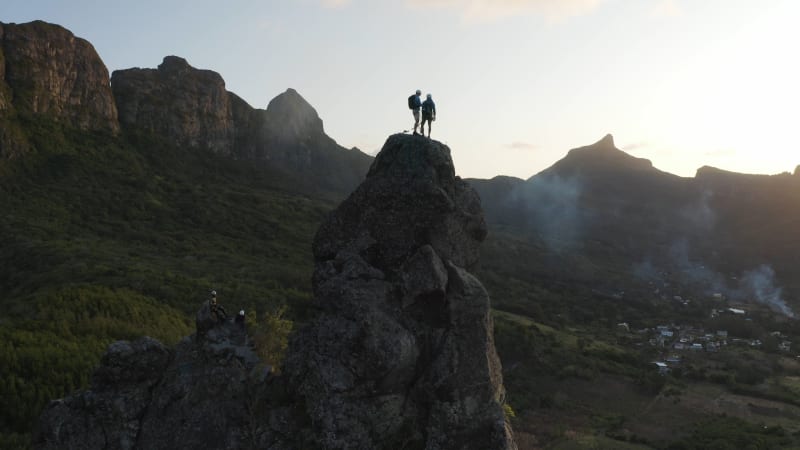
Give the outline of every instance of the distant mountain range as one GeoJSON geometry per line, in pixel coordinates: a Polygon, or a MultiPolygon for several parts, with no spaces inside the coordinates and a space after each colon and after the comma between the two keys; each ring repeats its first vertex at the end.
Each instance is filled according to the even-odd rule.
{"type": "MultiPolygon", "coordinates": [[[[470,180],[483,198],[488,220],[494,229],[537,244],[544,253],[555,255],[578,255],[591,261],[591,270],[572,267],[559,275],[611,290],[632,284],[660,286],[671,283],[676,296],[685,290],[699,296],[721,293],[736,301],[764,303],[779,311],[800,307],[800,233],[800,175],[786,173],[772,176],[739,174],[708,167],[700,168],[694,178],[683,178],[655,169],[649,160],[634,157],[616,148],[610,134],[594,144],[571,150],[562,160],[527,180],[499,176],[490,180],[470,180]]],[[[541,267],[542,275],[561,268],[541,267]]]]}

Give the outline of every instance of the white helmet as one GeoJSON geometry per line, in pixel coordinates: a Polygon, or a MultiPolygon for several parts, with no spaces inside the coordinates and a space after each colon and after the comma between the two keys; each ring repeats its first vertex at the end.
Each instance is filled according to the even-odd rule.
{"type": "Polygon", "coordinates": [[[244,310],[240,310],[239,313],[240,316],[244,316],[245,315],[245,311],[244,310]]]}
{"type": "Polygon", "coordinates": [[[211,293],[212,296],[216,296],[217,294],[215,290],[212,290],[211,293]]]}

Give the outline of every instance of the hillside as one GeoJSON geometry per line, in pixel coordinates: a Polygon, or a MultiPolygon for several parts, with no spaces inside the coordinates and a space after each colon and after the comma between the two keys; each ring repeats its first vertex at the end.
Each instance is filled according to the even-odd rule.
{"type": "MultiPolygon", "coordinates": [[[[149,335],[170,346],[192,330],[191,317],[212,288],[229,311],[245,310],[258,327],[310,324],[326,306],[312,302],[313,238],[331,210],[363,180],[374,160],[357,149],[344,149],[325,133],[322,120],[296,90],[287,89],[260,110],[227,90],[221,74],[192,67],[184,58],[168,55],[156,69],[132,68],[110,75],[91,45],[59,26],[36,21],[28,24],[0,24],[0,185],[0,288],[3,292],[0,357],[0,447],[27,447],[33,422],[50,400],[89,386],[91,373],[110,342],[149,335]]],[[[507,391],[506,415],[512,418],[519,448],[702,448],[713,440],[737,448],[763,442],[766,448],[784,448],[796,441],[800,370],[790,344],[800,338],[797,321],[787,319],[800,304],[800,275],[797,270],[800,175],[755,176],[702,167],[694,178],[676,177],[616,148],[610,134],[594,144],[574,149],[551,167],[525,180],[501,176],[488,180],[467,180],[480,196],[488,231],[474,270],[491,296],[497,347],[507,391]],[[680,352],[683,361],[666,376],[659,375],[651,363],[673,357],[681,338],[716,344],[718,330],[731,333],[723,351],[680,352]],[[673,333],[673,341],[658,339],[662,331],[673,333]],[[727,309],[746,310],[746,316],[733,316],[727,309]]],[[[416,223],[382,210],[371,226],[392,228],[403,237],[416,223]]],[[[402,246],[378,250],[368,246],[363,252],[378,266],[407,257],[402,246]]],[[[344,226],[327,247],[359,240],[344,226]]],[[[437,323],[421,302],[414,320],[437,323]]],[[[342,223],[358,218],[360,208],[350,207],[342,223]]],[[[407,204],[440,205],[427,197],[407,204]]],[[[487,229],[476,225],[453,238],[487,229]]],[[[447,240],[449,231],[425,238],[447,240]]],[[[314,345],[334,344],[318,336],[314,345]]],[[[436,291],[421,296],[436,300],[436,291]]]]}
{"type": "MultiPolygon", "coordinates": [[[[590,287],[611,292],[622,283],[644,290],[653,284],[668,282],[663,274],[674,274],[679,286],[675,290],[687,289],[705,296],[720,292],[743,303],[770,303],[770,299],[736,282],[747,273],[767,266],[775,274],[769,283],[783,290],[782,302],[789,308],[800,308],[800,275],[794,256],[800,249],[795,230],[800,217],[800,177],[788,174],[769,176],[736,174],[703,167],[694,178],[681,178],[655,169],[649,161],[635,158],[615,148],[610,135],[592,145],[571,150],[566,157],[528,180],[497,178],[490,180],[470,180],[484,199],[490,199],[491,205],[487,207],[487,220],[496,228],[498,237],[508,235],[535,248],[536,260],[575,260],[567,274],[558,273],[564,264],[534,264],[528,272],[531,278],[569,277],[590,287]]],[[[780,301],[771,306],[778,311],[785,310],[780,301]]]]}
{"type": "MultiPolygon", "coordinates": [[[[248,158],[242,145],[230,147],[238,156],[198,140],[193,145],[125,120],[127,108],[118,119],[116,106],[128,104],[112,95],[107,72],[91,45],[58,26],[38,22],[20,25],[3,24],[1,87],[0,135],[7,139],[0,148],[0,206],[5,212],[0,219],[0,284],[3,291],[0,362],[3,367],[0,399],[0,448],[24,442],[33,422],[46,403],[84,385],[108,343],[147,334],[169,343],[188,333],[190,315],[211,289],[216,289],[231,310],[244,309],[261,317],[291,304],[291,318],[305,318],[310,291],[311,256],[310,243],[317,226],[335,203],[357,184],[371,158],[355,150],[344,150],[324,134],[319,120],[312,131],[295,127],[294,133],[313,131],[304,142],[254,129],[248,158]],[[281,157],[305,151],[304,157],[283,164],[281,157]],[[74,67],[93,67],[94,72],[75,71],[74,67]],[[56,96],[46,86],[63,86],[56,96]]],[[[276,110],[290,122],[317,114],[291,89],[272,102],[276,110]]],[[[148,117],[180,124],[181,111],[150,111],[148,117]]],[[[235,102],[237,109],[258,118],[266,113],[235,102]]],[[[196,71],[185,64],[182,76],[193,77],[196,71]]],[[[134,100],[143,108],[147,99],[134,100]]],[[[253,119],[260,130],[266,125],[253,119]]]]}

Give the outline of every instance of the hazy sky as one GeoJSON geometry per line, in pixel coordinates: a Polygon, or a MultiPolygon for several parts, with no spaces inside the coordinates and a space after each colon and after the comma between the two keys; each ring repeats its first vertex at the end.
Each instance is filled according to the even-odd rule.
{"type": "Polygon", "coordinates": [[[110,71],[133,67],[156,67],[165,55],[184,56],[193,66],[219,72],[231,90],[259,109],[288,87],[296,88],[319,112],[327,133],[345,147],[356,146],[374,155],[390,134],[410,128],[413,122],[405,100],[417,88],[432,94],[439,112],[432,136],[450,145],[458,173],[463,176],[487,178],[500,174],[527,178],[557,161],[570,149],[594,142],[610,131],[615,137],[617,146],[637,156],[648,158],[660,169],[690,177],[702,164],[749,173],[776,173],[793,170],[800,160],[800,0],[387,0],[179,1],[1,0],[0,21],[19,23],[39,19],[60,24],[93,43],[110,71]]]}

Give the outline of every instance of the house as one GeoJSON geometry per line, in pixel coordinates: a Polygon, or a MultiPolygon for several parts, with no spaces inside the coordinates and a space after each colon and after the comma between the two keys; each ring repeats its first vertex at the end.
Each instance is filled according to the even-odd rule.
{"type": "Polygon", "coordinates": [[[717,337],[722,338],[727,338],[728,336],[728,332],[725,330],[718,330],[716,333],[717,337]]]}
{"type": "Polygon", "coordinates": [[[665,359],[666,363],[670,365],[675,365],[680,364],[681,360],[680,356],[674,355],[665,359]]]}
{"type": "Polygon", "coordinates": [[[669,368],[666,362],[654,362],[652,363],[657,367],[659,375],[665,375],[669,372],[669,368]]]}
{"type": "Polygon", "coordinates": [[[697,351],[702,351],[703,349],[703,345],[699,343],[693,343],[689,348],[690,350],[697,351]]]}
{"type": "Polygon", "coordinates": [[[630,328],[628,323],[624,322],[617,324],[617,328],[619,331],[630,332],[630,328]]]}
{"type": "Polygon", "coordinates": [[[746,314],[746,311],[742,309],[734,308],[728,308],[727,311],[732,314],[737,315],[742,315],[746,314]]]}
{"type": "Polygon", "coordinates": [[[716,293],[712,294],[712,299],[715,300],[719,301],[723,300],[723,296],[722,293],[716,293]]]}
{"type": "Polygon", "coordinates": [[[674,344],[673,348],[676,350],[682,350],[686,349],[686,344],[682,342],[678,342],[674,344]]]}

